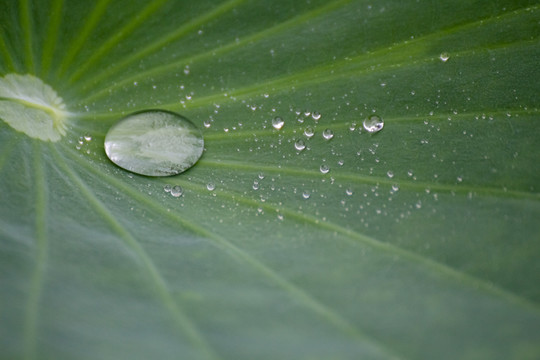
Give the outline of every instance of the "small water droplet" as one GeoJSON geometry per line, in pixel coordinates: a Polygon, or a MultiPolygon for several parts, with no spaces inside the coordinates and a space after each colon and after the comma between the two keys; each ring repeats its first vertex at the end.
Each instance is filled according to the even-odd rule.
{"type": "Polygon", "coordinates": [[[304,135],[309,138],[312,138],[310,137],[314,136],[314,131],[312,127],[307,127],[304,131],[304,135]]]}
{"type": "Polygon", "coordinates": [[[387,170],[387,175],[389,178],[393,178],[394,177],[394,173],[390,170],[388,172],[387,170]]]}
{"type": "Polygon", "coordinates": [[[272,125],[276,130],[280,130],[284,125],[284,122],[282,118],[281,117],[277,117],[272,120],[272,125]]]}
{"type": "Polygon", "coordinates": [[[330,170],[329,166],[326,164],[322,164],[320,167],[320,172],[324,174],[327,174],[330,170]]]}
{"type": "Polygon", "coordinates": [[[183,193],[183,188],[181,186],[177,185],[173,187],[172,187],[170,191],[170,194],[175,197],[180,197],[183,193]]]}
{"type": "Polygon", "coordinates": [[[265,178],[264,172],[263,174],[262,172],[258,174],[258,178],[262,180],[263,179],[265,178]]]}
{"type": "Polygon", "coordinates": [[[203,126],[206,128],[210,128],[211,126],[211,122],[210,120],[206,120],[203,122],[203,126]]]}
{"type": "Polygon", "coordinates": [[[296,150],[301,151],[305,149],[306,147],[305,142],[301,139],[297,139],[294,145],[296,150]]]}
{"type": "Polygon", "coordinates": [[[363,121],[363,125],[364,129],[371,133],[375,133],[380,131],[383,128],[384,124],[383,120],[377,115],[372,115],[363,121]]]}
{"type": "Polygon", "coordinates": [[[168,184],[164,186],[164,191],[168,193],[170,193],[172,188],[172,186],[168,184]]]}
{"type": "Polygon", "coordinates": [[[397,184],[393,184],[392,186],[392,190],[395,192],[399,191],[399,186],[397,184]]]}
{"type": "Polygon", "coordinates": [[[321,114],[319,112],[315,111],[314,111],[311,116],[312,116],[312,118],[316,121],[320,119],[321,118],[321,114]]]}
{"type": "Polygon", "coordinates": [[[208,182],[206,186],[207,190],[212,191],[215,189],[215,184],[211,182],[208,182]]]}
{"type": "Polygon", "coordinates": [[[259,188],[259,183],[258,181],[254,181],[253,185],[252,186],[253,190],[258,190],[259,188]]]}
{"type": "Polygon", "coordinates": [[[304,113],[305,116],[307,117],[311,115],[311,111],[305,110],[304,113]]]}
{"type": "Polygon", "coordinates": [[[120,167],[132,172],[149,176],[167,176],[179,174],[194,165],[202,155],[204,143],[200,130],[187,119],[173,112],[158,110],[151,110],[134,113],[128,116],[109,129],[105,139],[105,151],[110,160],[120,167]]]}
{"type": "Polygon", "coordinates": [[[332,130],[330,129],[325,129],[322,134],[324,139],[327,140],[329,140],[333,138],[334,136],[334,134],[332,130]]]}
{"type": "Polygon", "coordinates": [[[443,62],[444,62],[448,61],[449,57],[448,53],[444,52],[440,54],[439,59],[443,62]]]}
{"type": "Polygon", "coordinates": [[[303,198],[305,199],[309,199],[311,195],[310,192],[306,191],[304,191],[302,195],[303,198]]]}
{"type": "Polygon", "coordinates": [[[92,139],[91,135],[87,134],[84,135],[84,139],[86,142],[90,142],[92,139]]]}
{"type": "Polygon", "coordinates": [[[347,189],[346,190],[346,195],[350,196],[353,195],[353,190],[349,188],[347,189]]]}

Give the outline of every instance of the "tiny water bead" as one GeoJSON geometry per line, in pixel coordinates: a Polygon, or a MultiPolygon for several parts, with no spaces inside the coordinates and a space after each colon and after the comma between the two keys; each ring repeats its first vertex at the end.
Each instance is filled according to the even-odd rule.
{"type": "Polygon", "coordinates": [[[301,151],[305,149],[306,147],[305,142],[301,139],[297,139],[294,145],[296,150],[301,151]]]}
{"type": "Polygon", "coordinates": [[[170,193],[172,188],[172,186],[168,184],[164,186],[164,191],[168,193],[170,193]]]}
{"type": "Polygon", "coordinates": [[[281,117],[277,117],[272,120],[272,125],[276,130],[280,130],[284,125],[284,121],[281,117]]]}
{"type": "Polygon", "coordinates": [[[325,129],[322,134],[324,139],[327,140],[329,140],[333,138],[334,136],[334,134],[332,130],[330,129],[325,129]]]}
{"type": "Polygon", "coordinates": [[[383,129],[384,124],[383,120],[377,115],[371,115],[363,121],[363,126],[365,130],[371,133],[376,133],[383,129]]]}
{"type": "Polygon", "coordinates": [[[330,170],[329,166],[326,164],[322,164],[320,167],[320,172],[323,174],[327,174],[330,170]]]}
{"type": "Polygon", "coordinates": [[[448,61],[449,57],[448,53],[444,52],[440,54],[439,59],[443,62],[444,62],[448,61]]]}
{"type": "Polygon", "coordinates": [[[111,161],[122,168],[138,174],[150,176],[166,176],[175,175],[183,172],[195,164],[202,155],[204,144],[203,138],[199,129],[187,119],[176,113],[160,110],[148,110],[135,113],[128,116],[109,129],[105,139],[105,152],[111,161]]]}
{"type": "Polygon", "coordinates": [[[321,114],[319,112],[315,111],[314,111],[311,116],[312,116],[312,118],[316,121],[317,121],[321,118],[321,114]]]}
{"type": "Polygon", "coordinates": [[[304,135],[309,138],[313,137],[314,135],[314,131],[312,127],[307,127],[304,131],[304,135]]]}
{"type": "Polygon", "coordinates": [[[172,187],[170,191],[170,194],[174,197],[180,197],[183,193],[183,188],[181,186],[175,185],[177,186],[172,187]]]}
{"type": "Polygon", "coordinates": [[[208,191],[212,191],[215,190],[215,184],[213,183],[207,183],[206,187],[208,191]]]}

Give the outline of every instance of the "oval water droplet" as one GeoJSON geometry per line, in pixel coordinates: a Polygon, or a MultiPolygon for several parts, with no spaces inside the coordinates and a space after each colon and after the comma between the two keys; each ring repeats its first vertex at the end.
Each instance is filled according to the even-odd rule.
{"type": "Polygon", "coordinates": [[[317,111],[314,111],[311,116],[312,116],[312,118],[316,121],[317,121],[321,118],[321,114],[317,111]]]}
{"type": "Polygon", "coordinates": [[[284,122],[282,118],[281,117],[277,117],[272,120],[272,125],[276,130],[280,130],[284,125],[284,122]]]}
{"type": "Polygon", "coordinates": [[[388,172],[387,170],[387,175],[389,178],[393,178],[394,177],[394,173],[390,170],[388,172]]]}
{"type": "Polygon", "coordinates": [[[164,186],[164,191],[168,193],[170,193],[172,188],[172,186],[168,184],[164,186]]]}
{"type": "Polygon", "coordinates": [[[305,149],[306,147],[305,143],[302,139],[298,139],[295,143],[294,145],[296,150],[301,151],[305,149]]]}
{"type": "Polygon", "coordinates": [[[332,130],[330,129],[325,129],[322,134],[324,139],[327,140],[329,140],[333,138],[334,136],[334,134],[332,130]]]}
{"type": "Polygon", "coordinates": [[[183,188],[181,186],[175,185],[177,186],[172,187],[170,191],[170,194],[175,197],[180,197],[183,193],[183,188]]]}
{"type": "Polygon", "coordinates": [[[309,199],[311,195],[309,191],[304,191],[302,195],[303,198],[305,199],[309,199]]]}
{"type": "Polygon", "coordinates": [[[105,139],[105,151],[110,160],[117,165],[129,171],[139,174],[150,176],[166,176],[175,175],[185,171],[196,163],[202,155],[204,144],[203,138],[199,129],[187,119],[176,113],[160,110],[148,110],[135,113],[128,116],[109,129],[105,139]]]}
{"type": "Polygon", "coordinates": [[[378,132],[383,129],[384,124],[383,120],[377,115],[371,115],[363,121],[363,126],[365,130],[371,133],[374,133],[378,132]]]}
{"type": "Polygon", "coordinates": [[[86,142],[90,142],[92,140],[92,136],[88,134],[86,134],[84,135],[84,139],[86,142]]]}
{"type": "Polygon", "coordinates": [[[310,137],[314,136],[314,131],[312,127],[307,127],[304,131],[304,135],[309,138],[312,138],[310,137]]]}
{"type": "Polygon", "coordinates": [[[320,167],[320,172],[324,174],[327,174],[330,170],[329,166],[326,164],[322,164],[320,167]]]}
{"type": "Polygon", "coordinates": [[[215,190],[215,184],[210,182],[209,184],[208,182],[206,186],[207,190],[211,191],[215,190]]]}

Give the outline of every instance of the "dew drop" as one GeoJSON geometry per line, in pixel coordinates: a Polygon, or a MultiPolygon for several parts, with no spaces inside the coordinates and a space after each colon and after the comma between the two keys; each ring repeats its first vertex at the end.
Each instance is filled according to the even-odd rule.
{"type": "Polygon", "coordinates": [[[449,57],[448,53],[444,52],[440,54],[439,59],[443,62],[444,62],[448,61],[449,57]]]}
{"type": "Polygon", "coordinates": [[[353,190],[349,188],[347,189],[346,190],[346,195],[350,196],[353,195],[353,190]]]}
{"type": "Polygon", "coordinates": [[[210,120],[206,120],[203,122],[203,126],[206,128],[210,128],[211,126],[211,122],[210,120]]]}
{"type": "Polygon", "coordinates": [[[87,134],[84,135],[84,139],[86,142],[90,142],[92,139],[91,135],[87,134]]]}
{"type": "Polygon", "coordinates": [[[326,164],[322,164],[320,167],[320,172],[323,174],[327,174],[330,170],[329,166],[326,164]]]}
{"type": "Polygon", "coordinates": [[[311,195],[308,191],[304,191],[302,195],[303,198],[305,199],[309,199],[311,195]]]}
{"type": "Polygon", "coordinates": [[[394,173],[390,170],[388,172],[387,170],[387,175],[389,178],[393,178],[394,177],[394,173]]]}
{"type": "Polygon", "coordinates": [[[207,190],[211,191],[215,190],[215,184],[211,182],[208,182],[206,186],[207,190]]]}
{"type": "Polygon", "coordinates": [[[177,186],[172,187],[170,191],[170,194],[174,197],[180,197],[183,193],[183,188],[181,186],[175,185],[177,186]]]}
{"type": "Polygon", "coordinates": [[[164,186],[164,191],[168,193],[170,193],[172,188],[172,186],[168,184],[164,186]]]}
{"type": "Polygon", "coordinates": [[[329,140],[333,138],[334,136],[334,134],[332,130],[330,129],[325,129],[322,134],[324,139],[327,140],[329,140]]]}
{"type": "Polygon", "coordinates": [[[315,111],[314,111],[311,116],[312,116],[312,118],[316,121],[317,121],[321,118],[321,114],[319,112],[315,111]]]}
{"type": "Polygon", "coordinates": [[[381,131],[384,125],[384,124],[383,120],[377,115],[372,115],[363,121],[363,125],[364,129],[371,133],[375,133],[381,131]]]}
{"type": "Polygon", "coordinates": [[[314,131],[312,127],[307,127],[304,131],[304,135],[309,138],[312,138],[310,137],[314,136],[314,131]]]}
{"type": "Polygon", "coordinates": [[[303,151],[306,147],[305,142],[301,139],[297,139],[294,145],[296,150],[301,151],[303,151]]]}
{"type": "Polygon", "coordinates": [[[282,118],[281,117],[277,117],[272,120],[272,125],[276,130],[280,130],[284,125],[284,122],[282,118]]]}
{"type": "Polygon", "coordinates": [[[109,129],[105,139],[105,152],[111,161],[122,168],[135,173],[150,176],[166,176],[175,175],[185,171],[196,163],[202,155],[204,144],[203,138],[199,129],[187,119],[176,113],[160,110],[149,110],[135,113],[128,116],[109,129]]]}

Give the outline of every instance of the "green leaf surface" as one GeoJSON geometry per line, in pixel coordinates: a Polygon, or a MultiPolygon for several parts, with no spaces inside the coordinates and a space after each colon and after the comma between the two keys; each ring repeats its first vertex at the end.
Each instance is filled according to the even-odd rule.
{"type": "Polygon", "coordinates": [[[539,106],[540,10],[536,1],[333,1],[247,0],[155,1],[0,0],[0,74],[32,74],[53,88],[63,100],[70,115],[65,121],[68,133],[53,144],[12,129],[8,121],[0,121],[0,357],[7,359],[540,359],[540,145],[539,106]],[[204,132],[205,152],[195,167],[175,177],[153,178],[131,174],[109,162],[102,145],[108,129],[126,115],[144,109],[170,109],[190,119],[204,132]],[[362,129],[362,121],[374,112],[384,120],[384,130],[371,134],[362,129]],[[182,186],[183,196],[175,198],[163,190],[165,185],[182,186]],[[286,121],[281,130],[271,127],[275,116],[286,121]],[[299,138],[307,145],[301,152],[293,146],[299,138]],[[335,134],[329,141],[321,135],[326,128],[335,134]],[[311,139],[303,134],[308,126],[316,132],[311,139]],[[304,112],[319,112],[318,121],[304,112]],[[324,175],[319,168],[324,164],[331,170],[324,175]],[[77,143],[85,134],[93,139],[77,143]]]}

